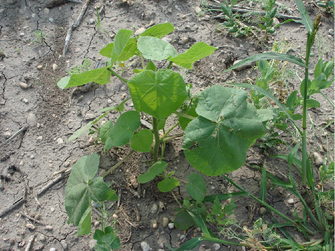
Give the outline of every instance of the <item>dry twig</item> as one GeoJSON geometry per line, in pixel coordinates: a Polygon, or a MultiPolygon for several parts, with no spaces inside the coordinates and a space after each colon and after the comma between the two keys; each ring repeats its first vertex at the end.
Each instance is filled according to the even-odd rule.
{"type": "Polygon", "coordinates": [[[70,168],[67,170],[58,177],[54,179],[45,186],[37,193],[37,197],[39,197],[41,195],[47,190],[51,187],[53,186],[63,179],[68,176],[72,169],[73,168],[70,168]]]}
{"type": "Polygon", "coordinates": [[[0,211],[0,217],[4,216],[6,214],[12,210],[13,209],[21,205],[26,201],[25,197],[22,197],[16,201],[12,204],[6,208],[4,210],[0,211]]]}
{"type": "Polygon", "coordinates": [[[45,224],[28,215],[20,211],[19,212],[20,214],[30,220],[38,224],[45,226],[45,224]]]}
{"type": "Polygon", "coordinates": [[[31,248],[34,240],[35,239],[35,235],[32,235],[29,239],[29,241],[25,249],[25,251],[30,251],[31,248]]]}

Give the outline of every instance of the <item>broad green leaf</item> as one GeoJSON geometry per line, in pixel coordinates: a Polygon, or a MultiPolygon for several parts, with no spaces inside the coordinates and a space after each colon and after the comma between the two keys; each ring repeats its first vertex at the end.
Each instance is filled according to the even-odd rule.
{"type": "Polygon", "coordinates": [[[273,119],[274,115],[273,116],[273,111],[270,109],[257,109],[256,111],[258,116],[262,122],[265,122],[270,120],[273,119]]]}
{"type": "MultiPolygon", "coordinates": [[[[185,129],[190,121],[192,121],[192,119],[181,116],[179,116],[178,120],[183,130],[185,130],[185,129]]],[[[186,114],[191,116],[195,118],[196,117],[199,115],[196,113],[196,104],[193,104],[189,110],[188,110],[186,114]]]]}
{"type": "Polygon", "coordinates": [[[175,187],[179,186],[179,181],[176,179],[172,177],[168,178],[167,178],[157,184],[158,188],[161,192],[168,192],[175,188],[175,187]]]}
{"type": "Polygon", "coordinates": [[[103,48],[101,49],[99,53],[101,54],[99,55],[103,55],[102,56],[110,58],[112,53],[112,51],[114,47],[114,43],[110,43],[108,44],[103,48]]]}
{"type": "Polygon", "coordinates": [[[200,174],[196,173],[193,173],[188,176],[189,183],[186,186],[187,191],[190,196],[194,199],[200,202],[203,201],[206,194],[207,193],[206,184],[204,180],[200,174]]]}
{"type": "Polygon", "coordinates": [[[71,135],[68,140],[68,142],[70,142],[76,139],[81,136],[81,135],[87,131],[92,127],[93,123],[93,121],[90,122],[83,127],[78,130],[71,135]]]}
{"type": "Polygon", "coordinates": [[[100,84],[105,84],[109,83],[111,75],[111,72],[108,71],[107,67],[104,67],[100,68],[91,70],[78,74],[72,74],[70,78],[66,84],[67,79],[62,79],[58,82],[58,86],[63,89],[71,87],[80,86],[88,83],[93,82],[100,84]]]}
{"type": "Polygon", "coordinates": [[[309,108],[315,108],[320,106],[320,103],[316,100],[312,99],[308,99],[307,101],[306,99],[306,106],[309,108]]]}
{"type": "Polygon", "coordinates": [[[185,209],[182,209],[176,214],[174,222],[176,228],[182,230],[186,230],[195,225],[195,223],[193,219],[188,213],[185,209]]]}
{"type": "Polygon", "coordinates": [[[256,109],[246,101],[247,95],[245,91],[237,89],[228,88],[220,86],[212,86],[201,93],[198,105],[196,111],[199,117],[190,122],[185,130],[184,141],[185,155],[191,165],[206,175],[213,176],[236,170],[246,161],[246,151],[257,139],[265,134],[266,129],[261,120],[257,115],[256,109]]]}
{"type": "Polygon", "coordinates": [[[59,88],[64,89],[65,89],[69,82],[71,77],[66,76],[68,77],[63,77],[57,84],[59,88]]]}
{"type": "Polygon", "coordinates": [[[163,161],[159,161],[155,163],[150,167],[150,168],[147,173],[143,174],[138,177],[138,182],[141,183],[146,183],[152,180],[158,175],[162,173],[166,168],[168,164],[167,162],[163,161]]]}
{"type": "Polygon", "coordinates": [[[160,39],[155,37],[142,36],[138,39],[138,43],[137,45],[144,58],[150,59],[153,60],[164,60],[170,57],[174,57],[179,54],[178,53],[174,47],[169,43],[160,39]]]}
{"type": "MultiPolygon", "coordinates": [[[[113,65],[118,59],[122,54],[124,50],[127,45],[131,35],[133,34],[133,31],[131,30],[122,29],[120,30],[119,30],[115,37],[114,44],[111,54],[110,59],[111,57],[111,65],[113,65]]],[[[120,61],[122,61],[121,59],[120,61]]]]}
{"type": "Polygon", "coordinates": [[[333,73],[334,69],[334,60],[330,60],[332,61],[327,61],[323,64],[322,71],[326,76],[327,80],[332,73],[333,73]]]}
{"type": "Polygon", "coordinates": [[[121,114],[113,126],[109,123],[106,127],[107,130],[104,129],[102,133],[101,131],[101,138],[104,143],[105,143],[105,148],[103,149],[107,150],[113,147],[118,146],[122,146],[126,144],[132,139],[133,135],[133,131],[137,130],[140,125],[140,116],[138,112],[134,111],[128,111],[122,114],[121,114]]]}
{"type": "Polygon", "coordinates": [[[184,53],[177,55],[177,56],[170,59],[168,59],[176,64],[188,69],[192,69],[193,63],[199,60],[212,54],[217,48],[209,45],[203,42],[199,42],[195,44],[189,49],[184,53]]]}
{"type": "Polygon", "coordinates": [[[247,58],[235,64],[223,72],[225,72],[235,69],[247,63],[250,63],[256,61],[263,60],[267,60],[274,59],[287,61],[298,65],[303,67],[306,68],[306,66],[302,60],[301,59],[291,55],[287,54],[283,54],[272,52],[266,52],[268,53],[263,53],[254,55],[247,58]]]}
{"type": "Polygon", "coordinates": [[[186,87],[183,79],[181,75],[172,71],[172,70],[161,69],[156,72],[146,70],[134,76],[128,83],[129,88],[133,103],[136,110],[145,112],[152,116],[162,119],[166,118],[178,109],[187,97],[186,87]]]}
{"type": "Polygon", "coordinates": [[[323,61],[321,57],[315,67],[314,74],[314,78],[316,78],[322,73],[323,63],[323,61]]]}
{"type": "Polygon", "coordinates": [[[97,243],[94,247],[95,250],[98,251],[110,251],[114,249],[119,249],[121,246],[120,240],[114,232],[113,228],[110,226],[108,226],[102,231],[98,229],[96,229],[93,237],[97,242],[97,243]]]}
{"type": "MultiPolygon", "coordinates": [[[[110,193],[116,193],[110,189],[101,177],[93,179],[98,170],[100,156],[94,153],[94,154],[80,158],[74,165],[70,174],[65,191],[65,208],[69,217],[68,224],[72,223],[77,226],[79,226],[78,233],[82,234],[90,232],[91,222],[90,212],[91,206],[91,200],[98,201],[103,201],[111,198],[110,193]]],[[[117,199],[116,194],[113,199],[117,199]]]]}
{"type": "Polygon", "coordinates": [[[144,31],[140,36],[148,36],[152,37],[161,38],[170,33],[174,31],[174,28],[172,24],[168,23],[163,23],[165,24],[158,24],[144,31]]]}
{"type": "Polygon", "coordinates": [[[106,144],[107,139],[108,139],[110,134],[110,130],[112,129],[114,125],[112,121],[107,121],[106,123],[102,125],[99,131],[99,135],[103,143],[106,144]]]}
{"type": "Polygon", "coordinates": [[[130,38],[127,43],[127,44],[124,49],[122,53],[121,53],[117,59],[117,61],[126,61],[135,55],[137,55],[139,52],[137,48],[137,42],[136,38],[130,38]]]}
{"type": "Polygon", "coordinates": [[[156,67],[154,63],[153,64],[152,60],[149,60],[148,64],[146,65],[145,70],[149,70],[156,71],[156,67]]]}
{"type": "Polygon", "coordinates": [[[133,150],[141,152],[146,152],[150,151],[153,141],[153,134],[150,130],[146,129],[143,129],[134,134],[133,138],[132,138],[130,146],[133,150]]]}
{"type": "Polygon", "coordinates": [[[304,6],[304,4],[302,0],[295,0],[297,6],[301,15],[302,21],[302,22],[305,26],[306,29],[308,33],[310,33],[314,30],[313,25],[313,23],[306,10],[304,6]]]}

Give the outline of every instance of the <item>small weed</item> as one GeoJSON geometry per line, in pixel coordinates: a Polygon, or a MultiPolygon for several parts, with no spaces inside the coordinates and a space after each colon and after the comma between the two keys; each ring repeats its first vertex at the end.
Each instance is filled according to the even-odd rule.
{"type": "Polygon", "coordinates": [[[92,61],[88,59],[85,58],[82,64],[80,65],[78,65],[69,70],[66,71],[67,73],[71,75],[74,74],[79,74],[89,70],[92,64],[92,61]]]}
{"type": "Polygon", "coordinates": [[[36,38],[30,43],[32,43],[37,42],[43,44],[45,41],[46,34],[41,30],[38,30],[34,31],[34,33],[36,38]]]}

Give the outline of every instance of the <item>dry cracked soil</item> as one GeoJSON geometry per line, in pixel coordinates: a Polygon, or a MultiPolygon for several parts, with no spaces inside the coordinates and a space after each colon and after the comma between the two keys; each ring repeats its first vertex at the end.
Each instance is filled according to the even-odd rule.
{"type": "MultiPolygon", "coordinates": [[[[218,48],[214,54],[196,63],[193,70],[182,72],[187,83],[192,83],[196,92],[213,85],[223,85],[227,82],[249,82],[255,79],[257,72],[253,66],[239,71],[222,72],[236,61],[257,53],[267,51],[277,42],[291,48],[290,53],[304,57],[306,31],[301,23],[292,22],[278,27],[276,33],[265,39],[262,35],[236,38],[223,29],[214,12],[199,13],[200,1],[184,0],[167,1],[139,0],[91,0],[79,26],[73,30],[67,53],[63,55],[66,35],[70,25],[76,22],[84,4],[78,1],[24,0],[0,0],[0,172],[1,176],[0,193],[0,250],[27,250],[30,238],[35,237],[29,250],[92,250],[94,244],[92,235],[78,237],[76,227],[67,224],[67,216],[64,206],[64,195],[67,178],[59,172],[69,168],[82,156],[97,152],[101,155],[101,169],[107,169],[126,156],[130,150],[126,147],[103,152],[101,144],[94,144],[95,139],[88,135],[71,142],[66,141],[79,128],[97,117],[102,108],[118,104],[129,95],[127,85],[114,77],[104,86],[95,86],[87,92],[75,92],[71,89],[62,90],[55,85],[71,69],[87,60],[94,66],[99,62],[104,62],[98,51],[112,41],[118,29],[134,29],[147,28],[155,24],[169,22],[177,29],[166,38],[181,52],[187,50],[196,42],[203,41],[218,48]],[[100,14],[100,24],[97,18],[96,7],[100,14]]],[[[134,154],[108,177],[119,196],[119,201],[112,206],[110,222],[117,228],[122,244],[121,250],[142,250],[140,242],[145,242],[154,250],[168,250],[168,246],[175,248],[191,238],[199,235],[199,230],[192,228],[186,232],[163,225],[163,216],[172,222],[179,204],[171,194],[158,192],[156,180],[144,185],[137,184],[137,176],[147,170],[145,163],[151,158],[150,154],[134,154]]],[[[326,161],[334,157],[333,127],[324,127],[334,116],[333,108],[322,95],[317,97],[321,107],[309,111],[310,119],[308,139],[310,152],[318,152],[326,161]]],[[[333,60],[334,46],[334,18],[311,2],[306,2],[306,7],[313,20],[320,12],[322,23],[310,63],[314,66],[320,54],[325,60],[333,60]]],[[[269,155],[287,153],[288,146],[280,145],[265,150],[257,144],[249,150],[247,162],[260,165],[265,162],[272,173],[284,177],[287,170],[287,163],[267,157],[269,155]]],[[[182,138],[167,144],[165,159],[177,177],[183,179],[196,170],[185,160],[181,146],[182,138]]],[[[233,215],[241,226],[249,226],[260,216],[258,204],[249,198],[238,196],[235,200],[237,206],[233,215]]],[[[268,191],[267,202],[290,216],[301,208],[295,197],[280,189],[276,188],[268,191]]],[[[260,173],[245,165],[229,174],[230,178],[257,196],[259,192],[260,173]]],[[[236,190],[221,177],[206,177],[208,194],[232,192],[236,190]]],[[[205,243],[194,250],[246,250],[241,247],[205,243]]],[[[278,7],[282,13],[300,16],[293,1],[281,0],[278,7]]],[[[284,80],[289,91],[299,89],[299,79],[292,74],[284,80]]],[[[285,131],[279,136],[290,146],[295,137],[294,131],[285,131]]],[[[131,77],[132,71],[140,63],[133,60],[124,71],[125,77],[131,77]]],[[[184,187],[174,190],[174,194],[179,201],[188,196],[184,187]]],[[[100,228],[99,213],[92,213],[93,228],[100,228]]],[[[333,85],[323,92],[334,103],[334,89],[333,85]]],[[[290,71],[302,77],[303,70],[289,66],[290,71]]],[[[105,118],[115,121],[117,114],[111,113],[105,118]]],[[[256,2],[248,1],[250,8],[260,7],[256,2]]],[[[206,4],[217,5],[217,1],[206,1],[206,4]]],[[[131,104],[126,103],[126,110],[132,109],[131,104]]],[[[302,237],[296,233],[296,239],[303,241],[302,237]]]]}

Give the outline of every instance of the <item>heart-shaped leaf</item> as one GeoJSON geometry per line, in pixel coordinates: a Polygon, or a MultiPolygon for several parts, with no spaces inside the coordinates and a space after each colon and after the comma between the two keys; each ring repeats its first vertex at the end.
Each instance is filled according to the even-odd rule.
{"type": "Polygon", "coordinates": [[[206,184],[204,180],[200,174],[196,173],[193,173],[188,176],[188,178],[189,182],[186,187],[188,194],[194,199],[201,202],[202,201],[203,201],[206,194],[207,193],[206,184]]]}
{"type": "Polygon", "coordinates": [[[210,176],[214,176],[233,171],[239,168],[246,161],[246,153],[248,149],[255,141],[258,138],[265,134],[266,129],[253,106],[246,101],[247,95],[245,91],[237,89],[233,89],[220,86],[212,86],[201,93],[198,105],[196,111],[199,117],[190,122],[185,130],[184,141],[185,155],[191,165],[203,173],[210,176]]]}
{"type": "Polygon", "coordinates": [[[177,110],[187,97],[187,95],[185,83],[181,75],[170,70],[164,69],[157,70],[157,72],[146,70],[134,76],[128,83],[129,88],[133,103],[136,110],[145,112],[157,118],[163,119],[167,117],[177,110]]]}
{"type": "Polygon", "coordinates": [[[138,177],[138,182],[141,183],[146,183],[152,180],[158,175],[162,173],[166,168],[168,164],[167,162],[163,161],[158,161],[152,165],[148,171],[148,172],[143,174],[138,177]]]}
{"type": "Polygon", "coordinates": [[[178,55],[178,53],[174,47],[169,43],[158,38],[154,37],[145,36],[141,36],[138,40],[137,46],[140,51],[145,58],[153,60],[164,60],[170,57],[174,57],[178,55]]]}
{"type": "Polygon", "coordinates": [[[158,183],[158,189],[162,192],[168,192],[175,188],[175,187],[179,186],[179,181],[176,179],[172,177],[169,177],[158,183]]]}
{"type": "Polygon", "coordinates": [[[141,152],[146,152],[150,151],[153,141],[153,134],[150,130],[146,129],[143,129],[134,134],[133,138],[132,138],[130,146],[133,150],[141,152]]]}
{"type": "Polygon", "coordinates": [[[119,239],[111,226],[108,226],[102,231],[98,229],[96,229],[93,237],[97,242],[98,243],[94,246],[94,250],[97,251],[108,251],[116,249],[119,249],[121,246],[120,239],[119,239]]]}
{"type": "Polygon", "coordinates": [[[162,24],[158,24],[144,31],[141,35],[142,36],[148,36],[152,37],[161,38],[175,30],[172,24],[170,23],[164,23],[162,24]]]}

